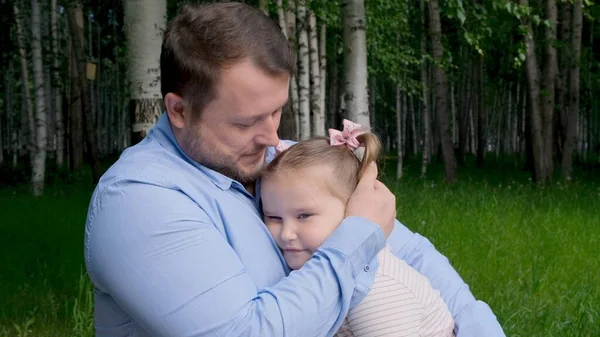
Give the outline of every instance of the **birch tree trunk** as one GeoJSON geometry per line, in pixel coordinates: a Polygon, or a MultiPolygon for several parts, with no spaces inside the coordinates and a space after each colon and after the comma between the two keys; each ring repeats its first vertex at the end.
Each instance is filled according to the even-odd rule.
{"type": "MultiPolygon", "coordinates": [[[[73,51],[75,58],[76,69],[78,85],[80,90],[81,104],[83,111],[83,124],[87,153],[92,169],[92,175],[93,183],[98,182],[102,173],[100,165],[99,154],[93,113],[88,94],[89,89],[86,76],[86,63],[83,46],[84,37],[83,30],[84,25],[82,8],[82,4],[77,0],[73,0],[69,2],[67,13],[68,11],[69,27],[71,32],[73,51]]],[[[72,113],[80,113],[76,111],[72,113]]]]}
{"type": "MultiPolygon", "coordinates": [[[[293,50],[297,51],[297,40],[296,17],[296,12],[297,8],[295,0],[288,0],[288,7],[285,13],[285,22],[287,26],[287,36],[293,50]]],[[[297,72],[290,81],[291,103],[294,125],[295,139],[300,140],[300,130],[299,107],[299,100],[298,79],[297,72]]]]}
{"type": "Polygon", "coordinates": [[[126,0],[124,4],[125,20],[125,30],[127,39],[128,75],[130,94],[129,112],[132,120],[131,143],[135,144],[142,140],[154,125],[162,113],[163,109],[163,102],[160,87],[160,67],[159,63],[162,39],[162,35],[166,25],[166,0],[158,0],[149,2],[138,0],[126,0]]]}
{"type": "Polygon", "coordinates": [[[569,112],[567,124],[567,132],[565,141],[562,164],[562,178],[566,181],[572,180],[572,168],[573,154],[577,140],[577,136],[579,108],[580,70],[581,52],[582,18],[582,4],[581,0],[575,0],[573,5],[572,18],[572,25],[571,48],[573,55],[573,59],[571,65],[569,84],[569,112]]]}
{"type": "Polygon", "coordinates": [[[62,112],[62,87],[59,69],[58,38],[57,15],[57,0],[51,0],[51,27],[52,43],[53,65],[54,100],[55,114],[56,150],[56,163],[59,170],[64,166],[64,128],[62,112]]]}
{"type": "Polygon", "coordinates": [[[312,122],[312,136],[325,136],[325,116],[321,104],[321,86],[325,86],[321,81],[321,75],[319,46],[316,17],[315,13],[311,10],[308,10],[309,34],[310,50],[309,48],[310,64],[310,95],[312,122]]]}
{"type": "Polygon", "coordinates": [[[434,69],[434,77],[436,82],[435,89],[435,111],[437,123],[438,134],[440,138],[443,159],[445,170],[445,178],[447,182],[451,183],[456,180],[456,163],[453,150],[452,135],[450,128],[447,103],[448,101],[448,87],[446,75],[444,68],[440,65],[443,59],[444,48],[441,41],[441,35],[442,33],[439,9],[437,0],[429,0],[430,30],[432,41],[432,56],[438,62],[433,65],[434,69]]]}
{"type": "Polygon", "coordinates": [[[322,23],[320,27],[319,49],[319,53],[320,63],[319,61],[320,69],[320,84],[321,82],[320,90],[321,88],[320,97],[320,102],[321,114],[323,118],[323,122],[322,129],[325,130],[326,118],[326,82],[327,68],[326,45],[327,45],[326,32],[327,27],[325,23],[322,23]]]}
{"type": "Polygon", "coordinates": [[[310,65],[309,60],[308,35],[306,21],[307,23],[307,13],[305,0],[300,0],[297,4],[298,44],[298,54],[299,58],[298,71],[299,103],[299,132],[300,140],[304,140],[311,137],[310,108],[310,84],[309,71],[310,65]]]}
{"type": "Polygon", "coordinates": [[[23,28],[23,19],[17,0],[13,4],[13,8],[17,29],[17,39],[21,64],[21,69],[23,92],[23,98],[25,110],[25,114],[23,119],[27,121],[27,126],[24,130],[25,136],[27,143],[27,152],[32,153],[35,142],[35,124],[33,104],[29,87],[30,79],[27,55],[27,50],[23,28]]]}
{"type": "Polygon", "coordinates": [[[342,0],[341,4],[344,40],[344,94],[345,108],[347,112],[347,118],[366,127],[370,127],[370,118],[368,108],[367,58],[366,43],[366,24],[364,0],[342,0]]]}
{"type": "Polygon", "coordinates": [[[421,173],[421,178],[425,177],[430,157],[430,122],[429,99],[429,92],[427,68],[428,70],[426,55],[426,33],[427,29],[425,22],[425,9],[424,0],[420,0],[421,18],[421,23],[422,29],[420,46],[422,59],[420,73],[422,90],[423,110],[423,122],[422,156],[421,173]]]}
{"type": "Polygon", "coordinates": [[[32,167],[32,191],[34,196],[39,196],[43,195],[45,176],[45,166],[47,150],[46,147],[47,143],[46,114],[43,61],[42,56],[41,34],[40,23],[40,5],[39,0],[32,0],[31,6],[32,47],[33,73],[35,92],[36,112],[35,127],[36,125],[35,149],[33,154],[32,167]]]}
{"type": "MultiPolygon", "coordinates": [[[[535,42],[533,38],[533,29],[531,23],[527,22],[528,30],[525,41],[527,51],[526,62],[526,71],[529,90],[530,103],[529,110],[530,117],[529,117],[531,141],[532,158],[533,160],[534,180],[543,183],[546,179],[546,175],[544,170],[542,129],[539,81],[539,69],[535,51],[535,42]]],[[[528,0],[520,0],[520,4],[524,6],[528,6],[528,0]]]]}
{"type": "Polygon", "coordinates": [[[545,59],[544,70],[542,74],[545,94],[542,97],[542,126],[543,154],[545,177],[546,180],[550,180],[554,170],[553,155],[554,135],[553,131],[554,127],[555,92],[556,73],[558,68],[556,50],[554,46],[556,39],[556,31],[557,9],[555,0],[546,0],[546,17],[550,24],[544,28],[545,42],[545,47],[544,51],[545,59]]]}

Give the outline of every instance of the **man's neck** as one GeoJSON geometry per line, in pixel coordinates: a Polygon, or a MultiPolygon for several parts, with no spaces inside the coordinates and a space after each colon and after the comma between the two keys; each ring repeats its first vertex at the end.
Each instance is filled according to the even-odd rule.
{"type": "Polygon", "coordinates": [[[249,194],[253,196],[255,195],[256,186],[256,182],[252,182],[250,183],[244,184],[244,187],[249,194]]]}

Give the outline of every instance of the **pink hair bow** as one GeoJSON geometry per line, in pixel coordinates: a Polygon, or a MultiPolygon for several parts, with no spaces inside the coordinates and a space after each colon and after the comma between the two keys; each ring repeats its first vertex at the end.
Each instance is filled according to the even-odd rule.
{"type": "Polygon", "coordinates": [[[345,119],[343,121],[343,130],[341,131],[333,129],[329,129],[330,145],[341,145],[345,144],[348,148],[354,151],[361,146],[360,142],[357,139],[358,136],[365,133],[366,131],[361,125],[345,119]]]}

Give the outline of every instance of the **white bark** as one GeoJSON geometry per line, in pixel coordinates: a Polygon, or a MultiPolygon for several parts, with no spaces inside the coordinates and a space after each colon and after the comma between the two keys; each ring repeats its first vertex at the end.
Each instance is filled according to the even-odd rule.
{"type": "Polygon", "coordinates": [[[370,120],[368,108],[367,69],[366,26],[364,0],[344,0],[341,2],[342,12],[342,17],[344,29],[344,71],[345,75],[344,90],[344,99],[348,118],[353,121],[366,127],[370,127],[370,120]]]}
{"type": "Polygon", "coordinates": [[[36,114],[36,141],[32,164],[32,191],[34,196],[39,196],[43,194],[45,175],[46,147],[47,142],[46,113],[44,77],[41,40],[40,19],[40,11],[41,3],[36,0],[32,0],[32,12],[31,16],[32,36],[33,73],[35,90],[36,114]]]}
{"type": "Polygon", "coordinates": [[[126,0],[124,8],[125,12],[125,29],[127,38],[128,64],[128,77],[130,93],[130,99],[136,101],[135,119],[132,125],[133,132],[141,132],[145,134],[154,124],[162,112],[162,97],[160,89],[160,68],[159,63],[163,32],[166,25],[166,0],[145,1],[137,0],[126,0]]]}
{"type": "Polygon", "coordinates": [[[325,136],[325,116],[322,109],[321,102],[321,87],[324,86],[321,82],[321,78],[319,56],[319,44],[317,31],[316,16],[312,10],[308,10],[310,53],[310,96],[312,120],[312,136],[325,136]]]}
{"type": "Polygon", "coordinates": [[[288,38],[288,34],[284,8],[283,7],[283,1],[281,0],[277,0],[276,5],[277,5],[278,23],[285,37],[288,38]]]}
{"type": "Polygon", "coordinates": [[[320,112],[324,119],[323,124],[323,129],[325,128],[326,112],[326,71],[327,67],[326,50],[326,24],[322,22],[320,30],[319,48],[320,66],[320,81],[321,85],[320,100],[320,104],[321,112],[320,112]]]}
{"type": "Polygon", "coordinates": [[[297,10],[298,36],[299,34],[298,45],[299,64],[298,71],[299,103],[299,128],[300,138],[302,141],[311,137],[310,112],[310,103],[309,90],[310,86],[309,71],[309,60],[308,37],[306,23],[307,19],[306,6],[304,0],[300,0],[297,5],[297,10]]]}

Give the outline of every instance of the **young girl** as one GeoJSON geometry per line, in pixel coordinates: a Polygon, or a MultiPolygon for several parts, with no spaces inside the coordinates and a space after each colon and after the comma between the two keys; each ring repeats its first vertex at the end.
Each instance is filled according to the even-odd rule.
{"type": "MultiPolygon", "coordinates": [[[[344,120],[344,131],[329,130],[330,138],[316,138],[300,142],[288,148],[283,143],[278,146],[276,156],[267,167],[262,181],[261,194],[265,223],[282,251],[290,268],[299,269],[343,220],[345,212],[345,205],[368,164],[376,160],[381,148],[379,139],[373,134],[365,131],[357,124],[344,120]],[[359,148],[362,154],[355,154],[359,148]]],[[[393,254],[388,245],[377,256],[379,265],[373,285],[369,294],[361,303],[350,311],[338,333],[337,337],[358,336],[433,336],[446,337],[453,336],[454,321],[439,293],[431,287],[429,280],[393,254]]]]}

